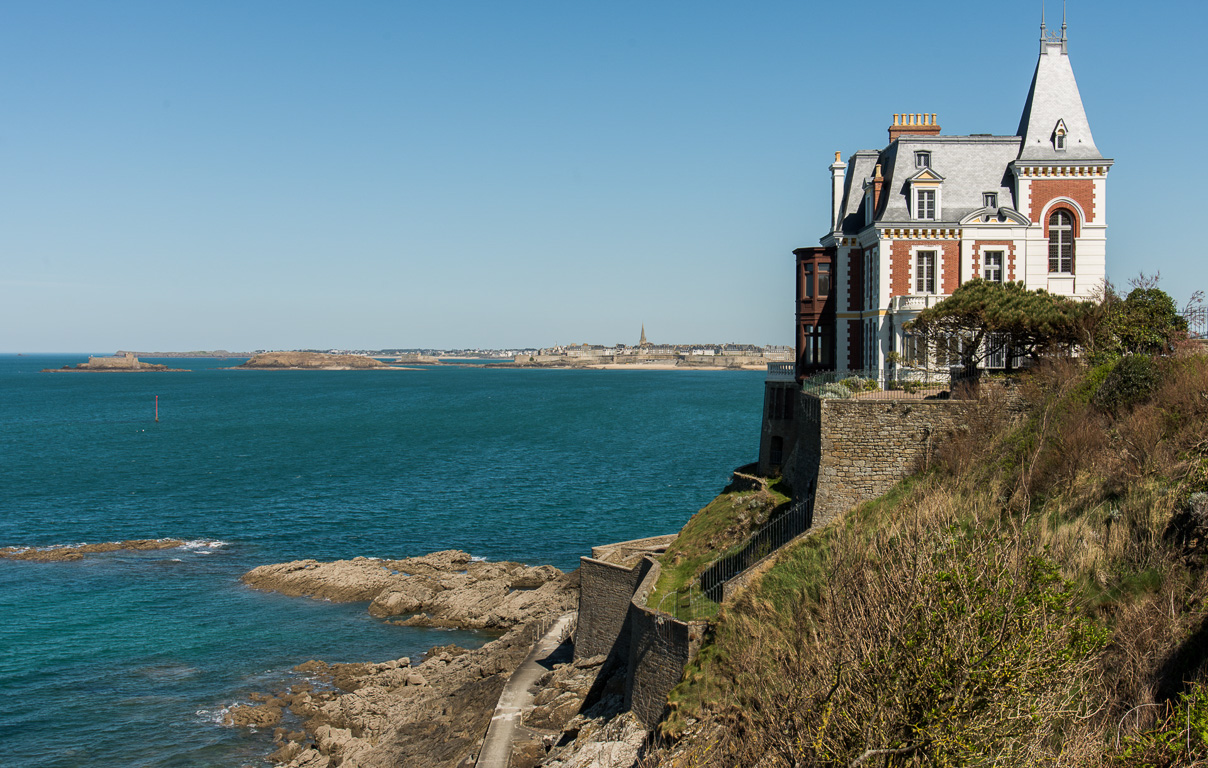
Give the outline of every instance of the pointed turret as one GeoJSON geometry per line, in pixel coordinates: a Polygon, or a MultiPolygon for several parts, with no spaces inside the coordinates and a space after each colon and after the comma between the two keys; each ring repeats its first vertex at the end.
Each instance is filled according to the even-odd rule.
{"type": "Polygon", "coordinates": [[[1047,32],[1042,19],[1041,29],[1040,54],[1017,133],[1023,139],[1019,159],[1049,161],[1101,159],[1101,155],[1094,142],[1067,51],[1066,26],[1064,19],[1060,33],[1047,32]]]}
{"type": "Polygon", "coordinates": [[[644,347],[649,345],[646,336],[644,329],[644,322],[641,327],[641,334],[639,343],[639,347],[644,347]]]}

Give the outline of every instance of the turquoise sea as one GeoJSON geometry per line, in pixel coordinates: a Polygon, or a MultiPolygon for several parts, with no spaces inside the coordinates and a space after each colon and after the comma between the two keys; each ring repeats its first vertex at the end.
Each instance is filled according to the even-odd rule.
{"type": "Polygon", "coordinates": [[[572,371],[442,367],[410,371],[266,372],[221,370],[242,361],[158,360],[188,373],[39,373],[85,360],[86,355],[0,356],[0,546],[37,546],[167,537],[189,540],[185,548],[145,553],[114,553],[58,564],[0,560],[0,767],[263,766],[271,735],[221,726],[223,708],[296,681],[290,667],[314,657],[328,661],[382,661],[451,642],[477,646],[490,638],[476,633],[396,627],[369,617],[365,604],[337,604],[255,592],[239,584],[238,576],[256,565],[302,558],[405,557],[455,547],[485,558],[573,568],[593,544],[675,531],[724,486],[732,469],[756,458],[763,375],[756,372],[572,371]]]}

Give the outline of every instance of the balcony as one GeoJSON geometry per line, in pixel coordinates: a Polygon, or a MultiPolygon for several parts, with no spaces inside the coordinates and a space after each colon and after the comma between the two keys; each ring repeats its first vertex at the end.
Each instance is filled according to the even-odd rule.
{"type": "Polygon", "coordinates": [[[771,362],[767,364],[767,376],[766,381],[771,382],[794,382],[796,377],[795,374],[795,363],[791,362],[771,362]]]}
{"type": "Polygon", "coordinates": [[[949,296],[945,294],[918,294],[891,297],[891,312],[918,312],[935,305],[949,296]]]}

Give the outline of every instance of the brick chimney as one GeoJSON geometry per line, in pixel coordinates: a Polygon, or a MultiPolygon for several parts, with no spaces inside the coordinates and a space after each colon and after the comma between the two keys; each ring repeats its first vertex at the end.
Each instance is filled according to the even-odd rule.
{"type": "Polygon", "coordinates": [[[941,129],[936,119],[936,113],[893,114],[893,123],[888,130],[891,143],[903,135],[940,135],[941,129]]]}

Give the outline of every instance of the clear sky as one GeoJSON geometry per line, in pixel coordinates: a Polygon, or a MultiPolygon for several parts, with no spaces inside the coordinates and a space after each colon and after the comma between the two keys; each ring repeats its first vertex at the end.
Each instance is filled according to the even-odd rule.
{"type": "MultiPolygon", "coordinates": [[[[816,244],[827,227],[832,153],[882,147],[894,112],[937,112],[945,133],[1014,134],[1037,57],[1039,3],[897,2],[524,1],[330,2],[255,0],[65,2],[0,0],[0,352],[294,348],[479,347],[636,342],[642,322],[652,342],[792,343],[793,247],[816,244]]],[[[1200,148],[1206,127],[1204,35],[1208,3],[1071,0],[1069,49],[1096,143],[1116,163],[1109,177],[1108,271],[1115,283],[1156,269],[1180,304],[1194,288],[1208,288],[1203,238],[1194,225],[1208,209],[1200,148]]],[[[1049,0],[1048,19],[1059,26],[1061,4],[1049,0]]]]}

